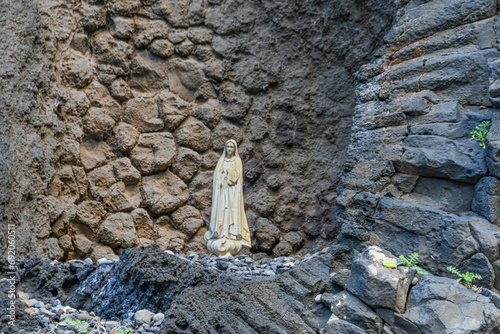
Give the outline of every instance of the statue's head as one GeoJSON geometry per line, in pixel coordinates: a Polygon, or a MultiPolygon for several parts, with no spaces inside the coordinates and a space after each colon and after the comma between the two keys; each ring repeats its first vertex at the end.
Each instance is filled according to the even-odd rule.
{"type": "Polygon", "coordinates": [[[225,145],[226,154],[230,157],[233,157],[235,154],[237,149],[237,145],[235,141],[231,139],[232,140],[228,140],[225,145]]]}

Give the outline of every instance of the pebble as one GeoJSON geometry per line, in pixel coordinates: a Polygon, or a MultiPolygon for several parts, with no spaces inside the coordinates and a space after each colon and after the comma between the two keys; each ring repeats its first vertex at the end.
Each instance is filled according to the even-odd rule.
{"type": "Polygon", "coordinates": [[[45,307],[45,304],[43,302],[39,301],[33,305],[35,306],[33,307],[41,308],[45,307]]]}
{"type": "Polygon", "coordinates": [[[33,306],[34,307],[39,301],[36,299],[30,299],[28,302],[29,306],[33,306]]]}
{"type": "Polygon", "coordinates": [[[93,263],[92,259],[90,258],[86,258],[83,262],[83,264],[88,265],[92,265],[93,263]]]}
{"type": "Polygon", "coordinates": [[[100,264],[98,265],[102,265],[113,264],[114,262],[114,261],[104,258],[99,259],[97,262],[100,264]]]}
{"type": "Polygon", "coordinates": [[[88,321],[92,319],[92,317],[87,313],[79,313],[77,319],[78,317],[78,320],[84,321],[88,321]]]}
{"type": "Polygon", "coordinates": [[[156,322],[162,321],[164,319],[165,315],[163,313],[159,313],[157,314],[153,317],[153,320],[156,322]]]}

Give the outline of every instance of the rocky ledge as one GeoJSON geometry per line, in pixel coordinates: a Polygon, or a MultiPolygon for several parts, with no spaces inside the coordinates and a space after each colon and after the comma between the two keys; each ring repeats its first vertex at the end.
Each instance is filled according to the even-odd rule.
{"type": "MultiPolygon", "coordinates": [[[[6,292],[1,295],[0,333],[39,333],[59,325],[56,330],[68,334],[77,330],[75,321],[80,320],[89,331],[104,332],[129,328],[132,333],[421,333],[495,333],[500,331],[500,295],[484,287],[481,294],[477,294],[452,279],[430,275],[421,276],[408,267],[386,268],[382,263],[388,260],[397,261],[396,257],[378,247],[368,243],[354,245],[339,242],[313,255],[300,258],[254,259],[244,256],[227,259],[195,254],[188,256],[162,251],[154,247],[142,247],[125,250],[118,261],[102,259],[96,263],[90,260],[65,263],[53,263],[31,258],[19,263],[16,279],[16,328],[8,327],[8,300],[6,292]]],[[[1,279],[2,291],[8,291],[9,281],[1,279]]]]}

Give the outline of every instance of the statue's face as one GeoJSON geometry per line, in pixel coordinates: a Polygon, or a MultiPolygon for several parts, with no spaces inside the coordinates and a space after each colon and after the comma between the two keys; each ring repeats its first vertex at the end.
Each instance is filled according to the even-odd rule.
{"type": "Polygon", "coordinates": [[[235,145],[231,142],[230,142],[226,144],[226,150],[229,156],[233,156],[235,152],[235,145]]]}

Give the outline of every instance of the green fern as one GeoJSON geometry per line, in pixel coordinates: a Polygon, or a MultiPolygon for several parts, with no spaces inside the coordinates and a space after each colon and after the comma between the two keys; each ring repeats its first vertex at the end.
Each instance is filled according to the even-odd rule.
{"type": "Polygon", "coordinates": [[[481,280],[482,278],[479,274],[475,273],[466,272],[465,274],[462,274],[456,267],[450,266],[446,268],[449,271],[453,274],[452,278],[458,277],[457,282],[463,281],[466,286],[470,287],[473,281],[477,279],[477,280],[481,280]]]}
{"type": "Polygon", "coordinates": [[[490,123],[490,121],[484,121],[477,126],[475,128],[471,133],[472,137],[471,136],[471,140],[475,140],[479,141],[480,146],[484,149],[486,148],[485,145],[485,141],[488,130],[487,128],[490,123]]]}
{"type": "Polygon", "coordinates": [[[400,255],[399,258],[401,261],[398,262],[397,265],[401,265],[412,268],[412,269],[416,270],[418,274],[425,275],[429,274],[428,273],[428,272],[418,266],[417,267],[418,261],[418,257],[419,257],[418,253],[414,252],[415,253],[410,254],[407,259],[404,255],[400,255]]]}

